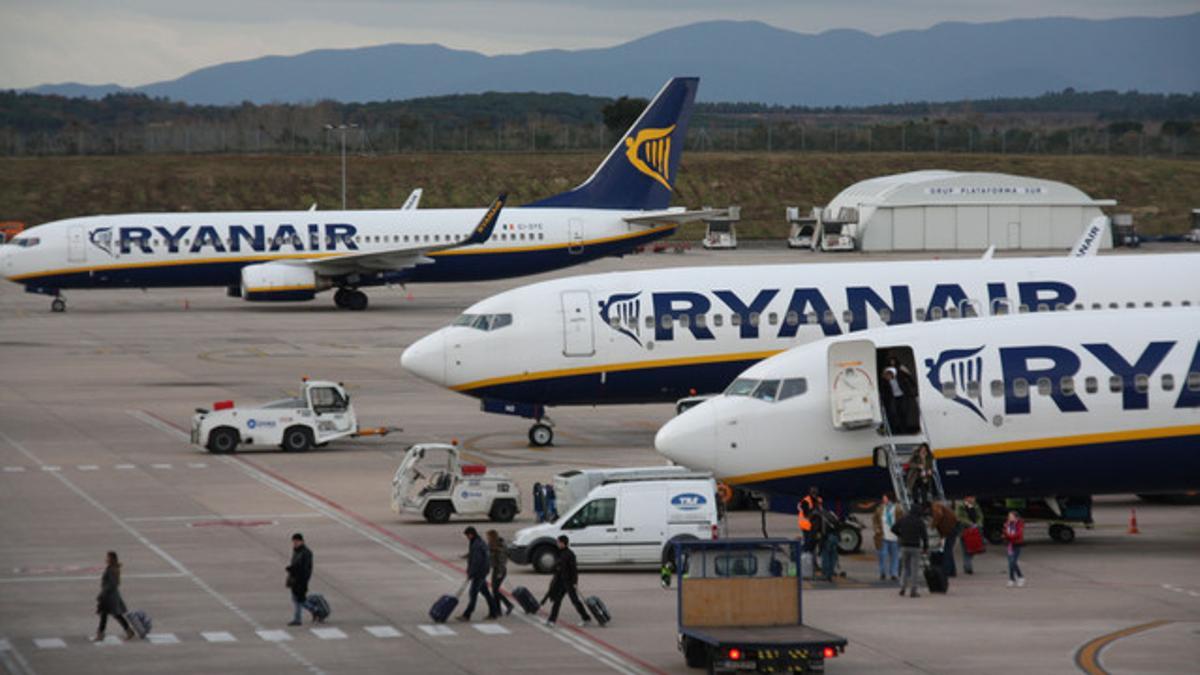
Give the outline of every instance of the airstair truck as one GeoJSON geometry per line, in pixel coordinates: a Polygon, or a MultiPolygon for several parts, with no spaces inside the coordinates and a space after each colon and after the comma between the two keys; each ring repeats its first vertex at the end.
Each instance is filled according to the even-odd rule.
{"type": "Polygon", "coordinates": [[[678,644],[690,668],[707,668],[709,673],[743,672],[790,673],[824,672],[825,662],[844,652],[847,639],[805,624],[803,620],[802,581],[796,570],[802,550],[799,541],[784,539],[730,539],[709,541],[683,541],[676,544],[678,644]]]}

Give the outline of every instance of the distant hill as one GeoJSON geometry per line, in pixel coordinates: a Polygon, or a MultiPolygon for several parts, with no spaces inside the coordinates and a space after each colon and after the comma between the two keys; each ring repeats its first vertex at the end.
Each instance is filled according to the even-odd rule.
{"type": "MultiPolygon", "coordinates": [[[[1200,90],[1200,13],[1169,18],[1128,18],[1097,21],[1065,18],[1027,19],[978,24],[945,23],[923,30],[908,30],[877,36],[847,29],[807,35],[756,22],[714,21],[681,26],[608,48],[577,50],[545,50],[516,55],[491,56],[434,45],[393,44],[353,49],[317,50],[293,56],[272,56],[202,68],[177,79],[123,90],[198,104],[301,102],[325,99],[364,102],[491,91],[566,92],[599,96],[650,95],[671,75],[699,75],[702,79],[699,96],[704,101],[740,101],[781,105],[856,106],[899,102],[1029,96],[1049,91],[1106,89],[1193,93],[1200,90]]],[[[121,89],[111,86],[67,84],[37,86],[35,93],[99,97],[121,89]]]]}

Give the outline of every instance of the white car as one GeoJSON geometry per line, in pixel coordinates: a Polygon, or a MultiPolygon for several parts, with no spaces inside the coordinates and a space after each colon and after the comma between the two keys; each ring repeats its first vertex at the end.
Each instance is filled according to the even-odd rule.
{"type": "Polygon", "coordinates": [[[682,473],[673,478],[615,480],[596,487],[573,509],[567,512],[556,521],[522,529],[516,533],[509,548],[510,560],[516,564],[530,564],[540,573],[551,572],[557,560],[556,540],[558,536],[567,534],[580,566],[613,566],[621,565],[658,567],[673,559],[675,541],[717,539],[719,520],[715,481],[709,474],[682,473]]]}
{"type": "MultiPolygon", "coordinates": [[[[361,435],[349,396],[340,384],[327,381],[305,381],[299,397],[275,401],[258,407],[244,408],[234,407],[232,401],[217,402],[212,410],[198,408],[192,420],[191,443],[206,447],[211,453],[230,453],[242,446],[279,447],[286,451],[300,452],[338,439],[361,435]]],[[[371,430],[371,434],[383,434],[387,430],[371,430]]]]}
{"type": "Polygon", "coordinates": [[[391,506],[394,512],[421,515],[430,523],[445,523],[453,515],[478,518],[486,517],[495,522],[510,522],[521,510],[520,490],[516,483],[503,474],[489,473],[484,465],[461,464],[457,446],[444,444],[416,444],[407,449],[404,459],[393,477],[391,506]]]}

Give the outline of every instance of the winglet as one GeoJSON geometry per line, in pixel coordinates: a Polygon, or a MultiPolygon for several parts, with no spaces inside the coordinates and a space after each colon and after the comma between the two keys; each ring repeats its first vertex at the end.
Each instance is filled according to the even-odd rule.
{"type": "Polygon", "coordinates": [[[481,220],[474,229],[470,237],[459,244],[461,246],[485,243],[490,237],[498,220],[499,215],[504,205],[507,198],[507,193],[501,193],[488,209],[481,220]]]}
{"type": "Polygon", "coordinates": [[[995,245],[991,245],[984,253],[981,259],[984,260],[991,260],[993,257],[996,249],[995,245]]]}
{"type": "Polygon", "coordinates": [[[417,209],[424,190],[421,188],[415,188],[410,194],[401,207],[401,210],[413,210],[417,209]]]}
{"type": "Polygon", "coordinates": [[[1108,226],[1109,219],[1102,215],[1093,219],[1069,252],[1068,257],[1090,257],[1096,255],[1100,247],[1104,228],[1108,226]]]}

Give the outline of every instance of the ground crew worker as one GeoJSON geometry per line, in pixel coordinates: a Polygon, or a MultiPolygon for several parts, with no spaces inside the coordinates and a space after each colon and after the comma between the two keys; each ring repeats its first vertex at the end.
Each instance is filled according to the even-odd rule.
{"type": "Polygon", "coordinates": [[[798,524],[803,536],[802,551],[814,554],[817,542],[817,538],[813,530],[813,523],[819,511],[823,509],[823,501],[819,495],[819,489],[815,486],[810,486],[808,494],[798,502],[798,524]]]}

